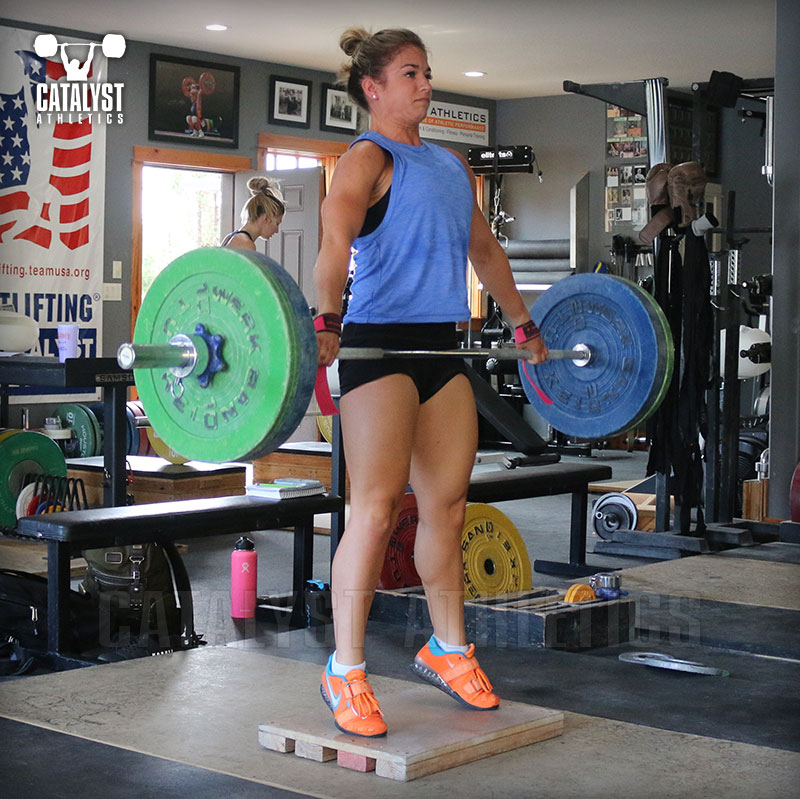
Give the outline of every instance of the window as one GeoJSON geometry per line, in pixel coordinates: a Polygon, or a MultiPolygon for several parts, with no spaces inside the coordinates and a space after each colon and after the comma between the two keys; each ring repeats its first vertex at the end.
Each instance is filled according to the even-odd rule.
{"type": "Polygon", "coordinates": [[[279,153],[270,151],[265,154],[265,171],[270,172],[277,170],[283,170],[311,168],[321,165],[320,159],[307,156],[299,156],[291,154],[279,153]]]}
{"type": "Polygon", "coordinates": [[[141,296],[143,297],[160,271],[179,255],[198,247],[219,245],[223,224],[227,225],[227,219],[223,221],[222,196],[224,173],[161,166],[145,165],[142,170],[142,261],[141,296]]]}
{"type": "MultiPolygon", "coordinates": [[[[144,201],[144,171],[152,167],[162,171],[150,173],[147,179],[156,178],[167,180],[170,173],[180,172],[184,178],[188,175],[194,175],[200,180],[200,175],[213,176],[222,181],[221,209],[232,208],[232,191],[224,186],[226,181],[232,181],[231,175],[236,172],[252,170],[251,158],[214,152],[188,151],[139,146],[133,146],[133,190],[131,264],[131,338],[141,304],[143,276],[143,238],[147,235],[143,229],[144,215],[158,199],[144,201]]],[[[175,228],[175,236],[187,228],[197,229],[197,223],[187,224],[184,209],[177,209],[171,205],[163,213],[170,226],[175,228]]],[[[210,225],[206,235],[215,237],[214,244],[218,243],[219,237],[223,232],[219,227],[229,225],[230,219],[223,216],[214,228],[210,225]]],[[[168,255],[152,256],[155,260],[164,259],[162,263],[155,263],[151,266],[158,271],[171,261],[168,255]]],[[[200,246],[195,242],[189,249],[200,246]]],[[[199,184],[193,184],[196,190],[199,184]]]]}

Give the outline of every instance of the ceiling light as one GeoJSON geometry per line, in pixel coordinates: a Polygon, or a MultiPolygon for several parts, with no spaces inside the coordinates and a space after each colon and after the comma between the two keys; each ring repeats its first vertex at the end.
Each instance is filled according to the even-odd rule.
{"type": "Polygon", "coordinates": [[[483,77],[487,74],[482,71],[467,71],[463,73],[466,77],[476,78],[483,77]]]}
{"type": "Polygon", "coordinates": [[[228,26],[221,24],[210,24],[205,26],[207,30],[212,31],[224,31],[228,29],[228,26]]]}

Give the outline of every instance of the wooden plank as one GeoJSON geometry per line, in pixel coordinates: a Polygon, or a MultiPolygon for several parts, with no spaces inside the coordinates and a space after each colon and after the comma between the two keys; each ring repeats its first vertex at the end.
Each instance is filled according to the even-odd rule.
{"type": "MultiPolygon", "coordinates": [[[[331,460],[330,449],[316,448],[312,451],[302,451],[278,449],[267,456],[253,461],[253,482],[270,482],[279,477],[294,477],[319,480],[326,486],[326,490],[331,491],[331,460]]],[[[346,474],[346,498],[349,498],[349,478],[346,474]]]]}
{"type": "Polygon", "coordinates": [[[337,749],[329,747],[313,742],[301,739],[296,739],[295,742],[294,752],[297,756],[319,762],[327,762],[337,758],[337,749]]]}
{"type": "Polygon", "coordinates": [[[410,684],[380,699],[389,730],[387,737],[370,739],[347,735],[337,731],[329,715],[318,708],[259,725],[259,743],[267,748],[276,749],[270,743],[287,739],[295,740],[295,754],[322,762],[335,757],[341,766],[361,771],[374,769],[377,775],[400,781],[407,781],[560,735],[563,731],[563,716],[561,712],[519,703],[503,701],[499,710],[492,712],[471,711],[461,707],[446,695],[433,691],[430,686],[410,684]]]}
{"type": "Polygon", "coordinates": [[[376,759],[366,756],[340,750],[337,753],[337,764],[342,767],[364,773],[376,770],[376,759]]]}
{"type": "Polygon", "coordinates": [[[259,743],[266,748],[281,753],[289,753],[295,751],[295,740],[281,735],[274,735],[264,731],[259,733],[259,743]]]}
{"type": "Polygon", "coordinates": [[[588,484],[588,492],[600,494],[624,492],[642,482],[645,478],[624,481],[618,480],[613,480],[591,483],[588,484]]]}
{"type": "Polygon", "coordinates": [[[764,520],[768,512],[769,479],[761,480],[747,480],[743,481],[742,505],[742,518],[751,520],[760,521],[764,520]]]}
{"type": "MultiPolygon", "coordinates": [[[[163,459],[143,456],[128,456],[133,465],[132,473],[127,489],[138,504],[183,499],[245,495],[246,470],[244,466],[233,469],[229,466],[223,466],[216,471],[212,468],[195,469],[191,466],[170,464],[163,459]]],[[[67,477],[80,478],[84,483],[88,505],[98,507],[103,505],[103,470],[92,463],[83,464],[72,460],[68,465],[67,477]]]]}
{"type": "MultiPolygon", "coordinates": [[[[0,540],[0,568],[12,569],[47,577],[47,547],[44,542],[12,539],[0,540]]],[[[87,564],[83,558],[73,558],[70,562],[70,579],[83,578],[86,574],[87,564]]]]}
{"type": "Polygon", "coordinates": [[[552,724],[506,736],[500,736],[489,741],[457,749],[409,763],[399,763],[389,760],[377,760],[376,765],[376,775],[397,780],[408,781],[499,754],[560,735],[563,731],[563,723],[554,722],[552,724]]]}

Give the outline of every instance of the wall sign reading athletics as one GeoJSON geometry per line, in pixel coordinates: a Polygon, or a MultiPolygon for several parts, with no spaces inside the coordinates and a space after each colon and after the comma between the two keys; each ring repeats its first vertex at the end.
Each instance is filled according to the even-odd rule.
{"type": "Polygon", "coordinates": [[[443,140],[467,143],[475,145],[488,145],[488,135],[489,111],[483,108],[458,105],[433,100],[430,104],[427,116],[420,126],[420,134],[423,138],[443,140]]]}

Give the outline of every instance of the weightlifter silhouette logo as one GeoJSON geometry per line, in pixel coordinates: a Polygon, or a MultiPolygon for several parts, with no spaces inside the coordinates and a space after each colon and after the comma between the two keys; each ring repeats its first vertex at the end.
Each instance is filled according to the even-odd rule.
{"type": "Polygon", "coordinates": [[[41,71],[35,93],[37,124],[44,122],[80,122],[88,118],[94,118],[97,122],[122,123],[122,83],[109,83],[90,79],[98,76],[98,71],[92,69],[97,48],[108,58],[122,58],[126,48],[125,38],[121,34],[109,33],[103,37],[102,43],[92,42],[85,43],[61,42],[52,34],[38,34],[34,41],[34,52],[41,61],[41,71]]]}

